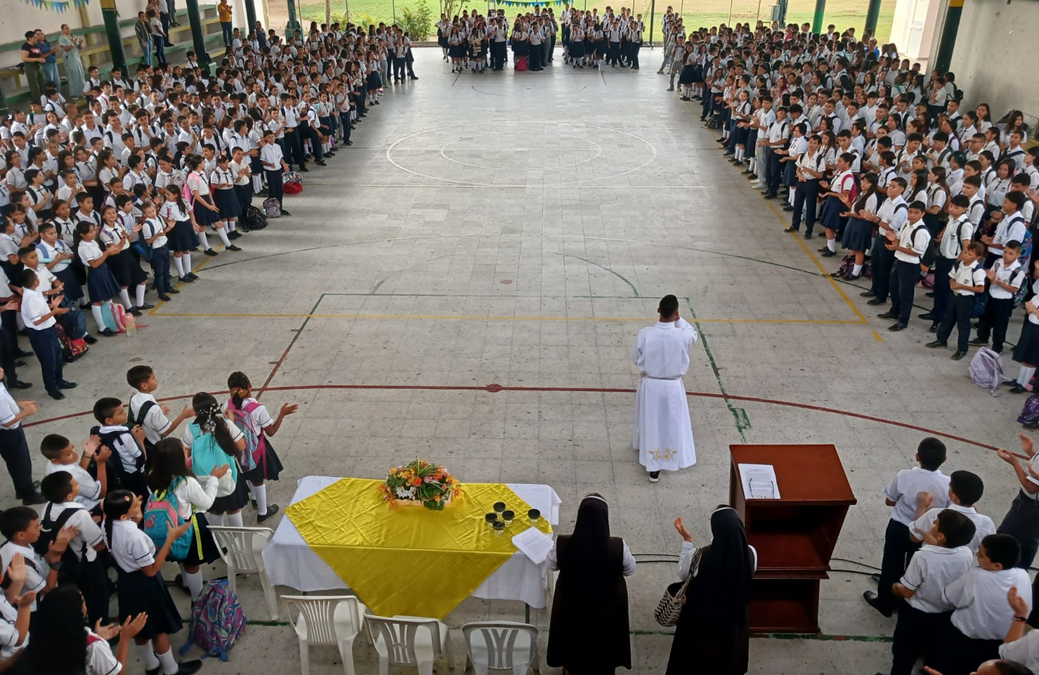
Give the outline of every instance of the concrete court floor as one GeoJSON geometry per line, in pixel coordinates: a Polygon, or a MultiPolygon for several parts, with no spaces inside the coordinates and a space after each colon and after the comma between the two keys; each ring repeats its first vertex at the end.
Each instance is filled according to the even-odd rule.
{"type": "MultiPolygon", "coordinates": [[[[857,497],[837,547],[834,568],[864,572],[878,564],[887,515],[880,490],[897,470],[912,466],[917,442],[932,429],[949,435],[947,468],[978,471],[989,488],[979,507],[999,522],[1016,489],[1012,474],[988,446],[1017,447],[1019,396],[992,397],[966,379],[966,364],[926,349],[926,323],[914,318],[908,331],[892,335],[859,296],[860,286],[831,282],[812,242],[781,233],[785,221],[716,150],[715,135],[698,123],[699,107],[665,92],[666,78],[655,73],[661,52],[642,50],[642,71],[573,69],[557,63],[540,73],[451,74],[436,49],[417,50],[418,81],[390,90],[355,132],[355,145],[305,176],[305,192],[286,201],[293,215],[239,241],[244,252],[194,258],[200,280],[148,315],[137,338],[104,339],[66,373],[81,385],[59,404],[41,395],[39,372],[26,371],[41,409],[28,433],[31,448],[52,431],[82,441],[92,420],[84,414],[99,396],[129,396],[123,373],[132,363],[152,363],[175,412],[194,391],[223,391],[230,371],[246,371],[272,411],[286,401],[301,405],[274,440],[287,471],[269,492],[284,508],[299,478],[308,474],[383,477],[387,468],[418,455],[444,464],[463,480],[549,483],[563,499],[560,532],[570,532],[580,497],[595,490],[610,500],[613,529],[642,561],[629,585],[634,673],[663,673],[671,637],[653,622],[652,609],[675,573],[671,560],[681,547],[671,521],[682,515],[700,543],[709,539],[708,514],[727,497],[729,443],[835,443],[857,497]],[[683,312],[701,330],[686,383],[700,462],[651,486],[630,445],[635,373],[627,351],[639,327],[655,321],[656,301],[667,292],[683,297],[683,312]]],[[[887,668],[893,620],[884,620],[861,601],[869,577],[838,570],[822,585],[821,637],[751,640],[752,673],[870,673],[887,668]]],[[[206,662],[207,673],[299,672],[298,649],[290,627],[255,624],[226,663],[206,662]]],[[[468,599],[447,618],[452,627],[474,620],[524,618],[519,604],[468,599]]],[[[255,579],[239,585],[244,606],[254,620],[268,619],[255,579]]],[[[331,648],[312,654],[312,673],[342,672],[331,648]]],[[[357,673],[375,673],[374,650],[359,641],[357,673]]],[[[536,611],[532,620],[547,631],[548,611],[536,611]]],[[[9,482],[2,481],[0,493],[12,504],[9,482]]],[[[173,595],[188,613],[184,593],[173,595]]]]}

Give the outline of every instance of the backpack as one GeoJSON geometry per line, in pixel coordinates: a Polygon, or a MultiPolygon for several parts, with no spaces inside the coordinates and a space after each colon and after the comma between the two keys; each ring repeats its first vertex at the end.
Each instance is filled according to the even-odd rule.
{"type": "Polygon", "coordinates": [[[246,207],[243,217],[248,230],[261,230],[267,227],[267,219],[263,211],[251,205],[246,207]]]}
{"type": "MultiPolygon", "coordinates": [[[[137,416],[134,416],[129,405],[127,407],[128,415],[127,426],[131,429],[137,425],[144,426],[144,422],[148,413],[158,404],[152,400],[147,400],[139,409],[137,416]]],[[[145,437],[144,444],[149,456],[151,456],[151,452],[155,445],[145,437]]]]}
{"type": "Polygon", "coordinates": [[[284,183],[283,190],[285,195],[293,195],[301,193],[303,190],[303,186],[301,182],[292,181],[284,183]]]}
{"type": "Polygon", "coordinates": [[[989,348],[983,346],[972,359],[969,366],[969,375],[972,381],[979,386],[988,389],[993,396],[997,396],[998,389],[1003,379],[1003,370],[1000,355],[989,348]]]}
{"type": "Polygon", "coordinates": [[[855,258],[854,254],[849,254],[842,258],[837,274],[837,276],[844,278],[848,278],[852,276],[855,258]]]}
{"type": "MultiPolygon", "coordinates": [[[[48,503],[41,519],[41,531],[38,540],[32,544],[32,548],[42,557],[48,553],[50,545],[55,541],[60,531],[78,509],[72,508],[65,508],[53,521],[50,516],[53,503],[48,503]]],[[[70,546],[63,556],[62,561],[68,560],[73,561],[77,560],[74,552],[70,546]]]]}
{"type": "Polygon", "coordinates": [[[125,333],[125,310],[122,305],[113,301],[104,303],[101,308],[102,315],[105,327],[118,333],[125,333]]]}
{"type": "Polygon", "coordinates": [[[187,643],[179,650],[183,656],[194,643],[206,653],[203,657],[216,656],[222,661],[227,661],[227,654],[244,632],[247,620],[236,594],[230,590],[227,580],[220,579],[208,582],[199,600],[193,603],[187,643]]]}
{"type": "Polygon", "coordinates": [[[263,211],[267,219],[281,217],[281,205],[280,201],[272,197],[264,200],[263,203],[263,211]]]}
{"type": "Polygon", "coordinates": [[[259,466],[263,467],[264,474],[266,474],[266,442],[262,430],[256,424],[250,413],[261,405],[254,401],[247,403],[241,408],[235,407],[233,403],[229,401],[228,410],[232,415],[235,426],[242,432],[246,442],[246,448],[242,455],[241,467],[243,471],[247,472],[251,471],[259,466]]]}
{"type": "Polygon", "coordinates": [[[515,70],[518,72],[524,72],[528,70],[527,59],[525,56],[517,56],[516,61],[515,70]]]}
{"type": "Polygon", "coordinates": [[[1017,422],[1023,425],[1032,424],[1039,422],[1039,395],[1031,395],[1026,401],[1022,409],[1020,416],[1017,418],[1017,422]]]}
{"type": "MultiPolygon", "coordinates": [[[[178,512],[179,501],[174,491],[183,478],[178,477],[166,490],[152,494],[145,507],[142,520],[144,532],[151,538],[157,548],[161,548],[165,543],[169,532],[168,525],[178,526],[184,522],[178,512]]],[[[202,544],[197,522],[193,513],[191,517],[192,527],[173,542],[168,556],[170,560],[182,560],[187,557],[194,536],[201,559],[202,553],[201,548],[202,544]]]]}
{"type": "Polygon", "coordinates": [[[193,193],[190,189],[186,180],[185,181],[181,188],[181,197],[189,207],[193,207],[194,203],[194,197],[193,193]]]}

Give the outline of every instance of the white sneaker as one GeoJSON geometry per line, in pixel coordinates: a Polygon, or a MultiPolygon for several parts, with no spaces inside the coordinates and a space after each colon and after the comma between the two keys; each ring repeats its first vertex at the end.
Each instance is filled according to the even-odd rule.
{"type": "Polygon", "coordinates": [[[754,184],[751,186],[755,189],[762,189],[766,187],[766,183],[759,182],[754,184]]]}

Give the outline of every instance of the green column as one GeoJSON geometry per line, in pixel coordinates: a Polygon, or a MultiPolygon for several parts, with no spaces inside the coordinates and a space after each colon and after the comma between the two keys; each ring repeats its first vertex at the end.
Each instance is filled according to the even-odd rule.
{"type": "Polygon", "coordinates": [[[106,35],[109,44],[112,66],[120,68],[124,74],[128,73],[127,69],[120,28],[118,14],[116,9],[115,0],[101,0],[101,5],[106,35]]]}
{"type": "Polygon", "coordinates": [[[2,86],[0,86],[0,115],[4,115],[9,114],[9,111],[6,103],[6,99],[2,90],[2,86]]]}
{"type": "Polygon", "coordinates": [[[881,0],[869,0],[866,16],[864,30],[871,33],[875,33],[881,4],[881,0]]]}
{"type": "Polygon", "coordinates": [[[963,8],[963,0],[949,0],[945,21],[941,35],[939,48],[934,68],[944,73],[949,70],[957,36],[963,8]]]}
{"type": "Polygon", "coordinates": [[[243,34],[243,39],[247,38],[249,32],[255,29],[257,19],[255,6],[253,0],[245,0],[245,6],[247,18],[247,24],[246,29],[243,34]]]}
{"type": "Polygon", "coordinates": [[[205,41],[198,0],[186,0],[186,4],[193,44],[193,48],[196,54],[196,58],[202,68],[207,68],[211,60],[205,48],[205,41]]]}
{"type": "Polygon", "coordinates": [[[813,34],[818,35],[821,33],[823,26],[823,18],[826,4],[826,0],[816,0],[816,4],[813,18],[812,29],[813,34]]]}
{"type": "Polygon", "coordinates": [[[297,19],[297,12],[295,0],[287,0],[288,21],[285,28],[286,40],[291,41],[295,36],[295,32],[301,29],[301,26],[297,19]]]}

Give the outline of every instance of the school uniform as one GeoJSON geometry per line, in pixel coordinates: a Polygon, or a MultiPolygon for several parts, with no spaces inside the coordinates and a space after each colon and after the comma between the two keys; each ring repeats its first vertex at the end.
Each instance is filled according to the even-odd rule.
{"type": "Polygon", "coordinates": [[[25,562],[26,578],[22,590],[22,594],[32,591],[37,593],[37,599],[31,604],[31,611],[35,612],[40,599],[39,595],[47,585],[47,579],[51,571],[49,566],[46,562],[35,550],[32,546],[22,546],[8,540],[0,548],[0,562],[5,570],[9,567],[15,554],[21,554],[25,562]]]}
{"type": "Polygon", "coordinates": [[[62,348],[56,327],[57,321],[55,317],[51,316],[38,325],[35,323],[52,311],[41,291],[23,288],[21,310],[21,315],[33,350],[39,360],[46,391],[52,396],[61,396],[61,386],[65,384],[63,373],[64,362],[62,348]]]}
{"type": "Polygon", "coordinates": [[[1006,266],[1000,257],[992,267],[996,279],[1015,288],[1013,293],[992,282],[988,287],[988,297],[984,311],[979,321],[975,341],[987,343],[991,334],[993,352],[1002,353],[1007,329],[1014,305],[1014,297],[1024,280],[1027,272],[1022,268],[1020,260],[1015,260],[1010,266],[1006,266]]]}
{"type": "Polygon", "coordinates": [[[799,229],[803,214],[806,228],[805,233],[806,238],[812,235],[815,222],[820,179],[813,177],[804,170],[808,169],[822,173],[825,169],[825,161],[823,152],[819,150],[812,156],[807,149],[796,162],[798,168],[802,169],[804,179],[798,183],[795,193],[794,209],[790,229],[795,232],[799,229]]]}
{"type": "MultiPolygon", "coordinates": [[[[992,236],[992,243],[988,247],[988,255],[986,259],[985,267],[990,269],[997,260],[1002,258],[1002,249],[1008,241],[1016,241],[1023,244],[1027,233],[1027,227],[1023,213],[1018,212],[1001,219],[992,236]]],[[[1002,197],[999,202],[1002,203],[1002,197]]]]}
{"type": "Polygon", "coordinates": [[[126,231],[118,222],[115,226],[104,225],[98,233],[98,237],[105,246],[118,245],[120,250],[106,259],[106,264],[120,287],[134,288],[138,285],[145,282],[147,277],[141,268],[138,262],[129,251],[130,247],[129,239],[123,242],[122,238],[126,231]]]}
{"type": "Polygon", "coordinates": [[[107,624],[109,616],[109,592],[107,574],[95,548],[104,541],[103,533],[84,506],[74,501],[62,503],[47,503],[42,516],[42,526],[46,529],[54,529],[60,526],[75,526],[80,532],[69,541],[68,548],[62,559],[62,566],[58,573],[58,584],[76,584],[83,595],[90,623],[95,625],[98,620],[107,624]]]}
{"type": "Polygon", "coordinates": [[[20,409],[8,391],[5,384],[0,381],[0,457],[5,463],[14,484],[16,496],[20,499],[27,499],[37,494],[33,483],[31,461],[24,431],[21,427],[21,422],[11,423],[20,412],[20,409]]]}
{"type": "Polygon", "coordinates": [[[879,218],[878,227],[878,232],[874,239],[871,255],[872,273],[871,291],[879,304],[885,302],[890,292],[890,280],[895,260],[894,252],[885,248],[888,241],[885,234],[888,230],[898,234],[905,225],[908,215],[908,205],[900,194],[896,199],[886,199],[877,212],[879,218]]]}
{"type": "Polygon", "coordinates": [[[895,251],[894,256],[895,260],[890,275],[889,284],[892,289],[890,315],[898,321],[898,325],[905,326],[910,320],[915,290],[920,278],[920,265],[922,257],[930,245],[931,237],[922,221],[907,222],[898,233],[898,246],[913,250],[912,254],[901,251],[895,251]]]}
{"type": "Polygon", "coordinates": [[[899,471],[883,491],[886,499],[895,502],[886,530],[880,576],[875,607],[882,612],[890,613],[899,605],[897,596],[891,594],[891,587],[902,576],[915,552],[921,547],[910,538],[909,526],[914,522],[917,494],[921,492],[929,492],[934,498],[937,505],[944,507],[948,501],[948,488],[950,479],[939,470],[930,471],[919,467],[899,471]]]}
{"type": "MultiPolygon", "coordinates": [[[[1021,556],[1017,567],[1028,571],[1039,548],[1039,499],[1039,495],[1020,489],[1009,510],[998,527],[996,532],[1013,535],[1021,545],[1021,556]]],[[[1030,343],[1028,349],[1032,352],[1039,352],[1039,321],[1033,315],[1029,315],[1029,321],[1025,321],[1025,330],[1031,329],[1031,335],[1027,338],[1030,343]]],[[[1039,453],[1029,458],[1028,465],[1034,471],[1039,472],[1039,453]]],[[[1015,361],[1039,364],[1039,359],[1032,361],[1017,358],[1019,349],[1015,348],[1015,361]]],[[[1022,343],[1026,339],[1023,332],[1022,343]]],[[[1038,280],[1033,286],[1039,286],[1038,280]]]]}
{"type": "Polygon", "coordinates": [[[948,627],[953,608],[944,598],[944,588],[961,577],[972,567],[973,555],[968,547],[946,548],[925,543],[914,556],[899,583],[915,593],[900,607],[894,632],[892,648],[893,661],[890,675],[910,675],[919,656],[930,658],[948,627]]]}
{"type": "Polygon", "coordinates": [[[129,490],[146,500],[150,494],[146,477],[146,456],[126,426],[106,426],[90,430],[99,435],[103,444],[110,448],[112,454],[106,465],[110,492],[114,490],[113,483],[117,483],[119,488],[129,490]]]}
{"type": "Polygon", "coordinates": [[[110,300],[119,295],[120,289],[106,261],[95,267],[91,267],[89,263],[100,258],[103,253],[95,238],[91,241],[80,241],[77,252],[80,259],[88,271],[87,280],[89,298],[91,303],[95,304],[110,300]]]}
{"type": "MultiPolygon", "coordinates": [[[[972,291],[960,289],[954,291],[948,290],[948,278],[960,284],[974,287],[983,286],[987,279],[978,259],[968,266],[957,260],[948,272],[944,283],[947,300],[942,306],[942,319],[936,335],[937,342],[945,344],[951,333],[954,324],[958,329],[957,352],[964,352],[968,350],[971,320],[975,303],[976,294],[972,291]]],[[[936,282],[936,300],[938,291],[936,282]]],[[[939,307],[936,301],[935,308],[939,307]]]]}
{"type": "Polygon", "coordinates": [[[73,265],[75,255],[71,247],[61,238],[61,232],[59,232],[59,238],[53,246],[41,240],[36,246],[40,264],[46,266],[53,262],[59,254],[72,254],[74,258],[63,260],[50,268],[50,272],[60,281],[64,284],[62,292],[66,300],[70,303],[76,303],[85,297],[81,287],[81,280],[77,277],[73,265]]]}
{"type": "Polygon", "coordinates": [[[926,533],[930,532],[934,522],[942,510],[947,509],[959,512],[967,516],[975,524],[975,532],[974,536],[968,545],[972,552],[976,553],[985,537],[996,532],[995,525],[989,516],[980,513],[973,507],[967,507],[949,502],[946,507],[931,508],[914,521],[909,527],[910,534],[916,539],[922,541],[926,533]]]}
{"type": "Polygon", "coordinates": [[[260,149],[260,158],[263,163],[264,173],[268,186],[269,197],[275,199],[282,204],[283,196],[283,179],[282,181],[283,169],[282,165],[283,159],[283,154],[279,146],[273,144],[269,144],[260,149]]]}
{"type": "Polygon", "coordinates": [[[973,227],[965,214],[959,218],[947,223],[944,228],[944,234],[939,242],[934,260],[934,302],[931,314],[933,323],[940,323],[945,315],[947,305],[955,298],[949,294],[949,281],[952,269],[956,264],[959,256],[962,251],[962,244],[964,240],[970,241],[973,233],[973,227]]]}
{"type": "MultiPolygon", "coordinates": [[[[215,437],[210,434],[204,434],[197,424],[193,422],[186,427],[181,439],[192,455],[192,469],[196,476],[208,476],[214,468],[226,465],[230,467],[228,472],[217,481],[216,496],[209,510],[220,514],[242,509],[249,501],[249,490],[237,457],[230,458],[217,443],[215,437]]],[[[242,431],[229,420],[224,419],[225,423],[233,441],[236,442],[243,437],[242,431]]]]}
{"type": "MultiPolygon", "coordinates": [[[[848,219],[840,215],[849,209],[840,198],[831,195],[827,197],[823,205],[820,220],[824,228],[835,231],[840,236],[848,219]]],[[[830,180],[830,192],[838,193],[849,192],[855,190],[854,174],[850,169],[837,175],[830,180]]]]}
{"type": "MultiPolygon", "coordinates": [[[[28,645],[30,635],[28,631],[23,641],[19,644],[19,635],[16,625],[18,609],[9,602],[4,594],[0,593],[0,655],[5,659],[9,659],[22,650],[28,645]]],[[[26,665],[23,658],[18,660],[10,671],[15,675],[19,672],[19,668],[26,665]]]]}
{"type": "MultiPolygon", "coordinates": [[[[280,473],[283,469],[283,465],[275,452],[270,440],[263,430],[271,426],[274,422],[266,408],[254,398],[242,399],[242,411],[248,409],[254,426],[261,431],[264,449],[261,460],[256,467],[244,473],[246,479],[255,484],[259,484],[265,480],[278,480],[280,473]]],[[[229,414],[235,410],[233,401],[229,399],[226,405],[229,414]]]]}
{"type": "Polygon", "coordinates": [[[147,622],[137,637],[151,639],[163,634],[172,635],[184,628],[179,613],[160,574],[149,577],[141,569],[154,563],[156,550],[154,543],[132,520],[113,520],[110,525],[108,547],[115,559],[118,576],[117,593],[120,623],[143,612],[147,614],[147,622]]]}
{"type": "Polygon", "coordinates": [[[984,661],[999,658],[999,649],[1015,615],[1007,601],[1008,592],[1013,586],[1030,609],[1032,605],[1028,572],[1019,568],[996,571],[985,570],[980,567],[972,567],[962,577],[945,587],[943,599],[955,607],[948,626],[942,637],[939,650],[927,665],[946,675],[967,675],[976,670],[984,661]]]}
{"type": "Polygon", "coordinates": [[[147,240],[156,237],[154,241],[150,245],[152,252],[150,263],[152,269],[156,293],[160,295],[167,295],[172,289],[172,283],[170,273],[170,251],[168,247],[168,236],[161,234],[155,235],[166,228],[159,218],[153,218],[142,221],[142,229],[139,235],[144,246],[149,246],[147,240]]]}
{"type": "Polygon", "coordinates": [[[212,508],[218,487],[217,478],[208,475],[195,477],[176,477],[168,490],[172,490],[178,501],[178,514],[183,521],[194,520],[193,524],[189,531],[192,532],[192,541],[184,558],[177,559],[169,558],[187,565],[201,565],[211,563],[220,559],[220,552],[209,530],[207,521],[203,512],[212,508]]]}
{"type": "Polygon", "coordinates": [[[58,472],[67,472],[78,482],[79,490],[74,501],[89,511],[98,509],[101,499],[101,483],[77,462],[70,464],[59,464],[49,461],[45,465],[45,476],[58,472]]]}

